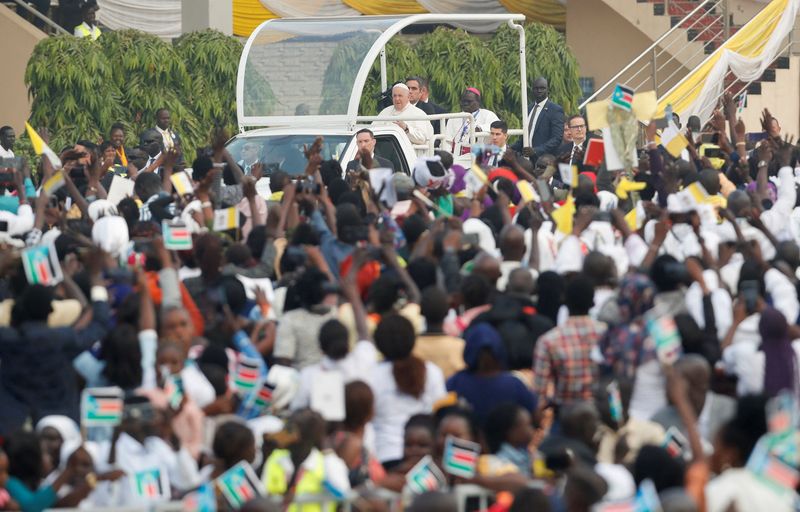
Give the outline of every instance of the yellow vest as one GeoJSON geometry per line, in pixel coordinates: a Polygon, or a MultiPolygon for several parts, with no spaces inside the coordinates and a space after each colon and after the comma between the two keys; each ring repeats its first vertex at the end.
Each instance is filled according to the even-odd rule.
{"type": "MultiPolygon", "coordinates": [[[[285,495],[288,491],[288,482],[291,477],[286,470],[286,461],[291,459],[289,450],[280,449],[272,452],[265,465],[262,478],[266,490],[269,495],[285,495]]],[[[319,495],[325,493],[324,482],[325,478],[324,461],[324,455],[318,450],[314,449],[308,457],[313,457],[310,469],[302,468],[299,478],[295,483],[294,496],[300,497],[306,495],[319,495]]],[[[323,506],[316,503],[291,505],[285,511],[287,512],[335,512],[335,503],[323,506]]],[[[304,460],[303,466],[307,465],[304,460]]]]}
{"type": "Polygon", "coordinates": [[[75,35],[80,38],[91,37],[92,40],[96,40],[100,37],[101,33],[100,29],[96,26],[90,27],[85,21],[83,23],[75,27],[75,35]]]}

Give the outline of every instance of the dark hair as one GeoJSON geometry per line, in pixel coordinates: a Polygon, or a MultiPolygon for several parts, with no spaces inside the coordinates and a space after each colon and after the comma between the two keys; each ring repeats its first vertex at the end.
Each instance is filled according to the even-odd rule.
{"type": "Polygon", "coordinates": [[[584,120],[584,118],[582,115],[578,114],[573,114],[575,115],[572,115],[567,118],[567,124],[569,125],[573,119],[579,119],[584,120]]]}
{"type": "Polygon", "coordinates": [[[507,133],[508,131],[508,125],[505,121],[501,120],[493,121],[490,125],[490,129],[500,129],[503,133],[507,133]]]}
{"type": "Polygon", "coordinates": [[[244,458],[248,450],[252,449],[255,445],[255,440],[253,432],[247,426],[237,422],[229,421],[219,426],[215,433],[212,447],[215,457],[221,460],[225,467],[225,469],[229,469],[244,458]]]}
{"type": "Polygon", "coordinates": [[[439,324],[444,320],[447,315],[449,310],[448,297],[445,291],[435,286],[431,286],[423,290],[420,304],[421,314],[425,317],[426,321],[429,325],[434,324],[439,324]]]}
{"type": "Polygon", "coordinates": [[[1,127],[0,128],[0,135],[2,135],[6,133],[8,131],[13,131],[13,129],[11,126],[5,125],[1,127]]]}
{"type": "Polygon", "coordinates": [[[720,428],[717,435],[723,444],[739,451],[739,462],[744,465],[760,437],[767,432],[767,421],[765,411],[767,399],[764,395],[748,395],[738,398],[736,413],[734,417],[720,428]]]}
{"type": "Polygon", "coordinates": [[[484,427],[484,433],[485,439],[491,453],[496,453],[506,441],[509,432],[513,427],[520,412],[521,407],[512,402],[506,402],[493,408],[486,419],[484,427]]]}
{"type": "Polygon", "coordinates": [[[199,156],[192,162],[192,179],[195,181],[202,181],[213,168],[213,161],[210,157],[206,156],[199,156]]]}
{"type": "Polygon", "coordinates": [[[525,487],[515,493],[513,502],[508,512],[528,512],[532,511],[541,512],[551,512],[552,508],[549,498],[542,490],[537,488],[525,487]]]}
{"type": "Polygon", "coordinates": [[[5,447],[5,451],[9,460],[8,472],[10,476],[14,476],[23,482],[29,490],[33,491],[37,489],[42,478],[43,466],[43,457],[41,444],[37,435],[32,432],[20,430],[10,437],[5,447]]]}
{"type": "Polygon", "coordinates": [[[453,155],[449,152],[441,149],[437,149],[434,153],[435,155],[440,157],[441,162],[442,166],[446,169],[450,169],[453,165],[454,161],[453,155]]]}
{"type": "Polygon", "coordinates": [[[102,359],[106,362],[103,371],[103,376],[112,384],[127,390],[132,390],[142,385],[141,351],[138,339],[138,330],[130,324],[122,323],[112,329],[104,338],[101,345],[102,359]]]}
{"type": "Polygon", "coordinates": [[[324,185],[327,187],[336,179],[341,179],[343,172],[340,163],[336,160],[331,159],[323,161],[320,166],[320,174],[324,185]]]}
{"type": "Polygon", "coordinates": [[[405,219],[401,228],[402,231],[408,245],[412,247],[428,228],[428,220],[420,214],[415,213],[405,219]]]}
{"type": "Polygon", "coordinates": [[[650,270],[650,277],[659,292],[672,291],[677,290],[681,283],[685,280],[686,270],[683,264],[671,255],[665,254],[655,259],[650,270]]]}
{"type": "Polygon", "coordinates": [[[392,311],[399,297],[399,293],[402,287],[402,283],[396,275],[392,274],[383,274],[374,281],[370,287],[368,293],[367,301],[372,304],[374,311],[380,314],[386,313],[392,311]]]}
{"type": "Polygon", "coordinates": [[[109,135],[114,132],[114,131],[119,130],[125,131],[125,126],[120,122],[114,122],[116,123],[112,124],[109,130],[109,135]]]}
{"type": "Polygon", "coordinates": [[[140,173],[137,177],[134,187],[134,192],[141,201],[145,202],[152,196],[157,194],[162,190],[161,179],[159,175],[155,173],[147,172],[149,173],[140,173]]]}
{"type": "Polygon", "coordinates": [[[374,138],[374,132],[371,130],[367,128],[362,128],[356,132],[356,137],[360,134],[364,133],[368,133],[373,140],[374,138]]]}
{"type": "Polygon", "coordinates": [[[338,205],[336,209],[336,219],[337,233],[340,240],[345,243],[354,244],[365,237],[365,224],[356,206],[348,203],[338,205]]]}
{"type": "Polygon", "coordinates": [[[46,321],[49,315],[52,311],[53,292],[52,288],[39,284],[34,284],[27,287],[17,299],[12,312],[12,326],[18,326],[27,321],[38,322],[46,321]]]}
{"type": "Polygon", "coordinates": [[[100,153],[104,153],[107,149],[113,147],[113,144],[109,141],[105,141],[100,144],[99,149],[100,153]]]}
{"type": "Polygon", "coordinates": [[[384,356],[386,360],[392,362],[392,371],[398,390],[417,398],[421,397],[426,385],[426,367],[424,362],[412,354],[416,336],[413,326],[409,320],[397,314],[390,314],[384,316],[376,328],[374,335],[375,342],[378,349],[384,356]]]}
{"type": "Polygon", "coordinates": [[[310,409],[302,409],[294,412],[289,418],[287,422],[294,425],[297,429],[303,443],[309,442],[315,447],[320,448],[325,436],[326,423],[320,414],[310,409]]]}
{"type": "Polygon", "coordinates": [[[472,274],[463,279],[461,285],[460,290],[462,297],[464,307],[468,309],[482,305],[487,304],[493,288],[490,282],[484,276],[472,274]]]}
{"type": "Polygon", "coordinates": [[[406,268],[407,272],[419,289],[424,289],[430,287],[436,287],[437,283],[438,266],[434,260],[428,257],[417,257],[409,262],[406,268]]]}
{"type": "Polygon", "coordinates": [[[434,435],[436,427],[435,420],[431,414],[419,413],[411,416],[404,425],[404,431],[407,431],[413,428],[421,428],[429,431],[432,436],[434,435]]]}
{"type": "Polygon", "coordinates": [[[582,274],[576,276],[567,284],[565,296],[565,302],[568,308],[570,315],[586,315],[594,304],[594,287],[592,279],[582,274]]]}
{"type": "Polygon", "coordinates": [[[318,337],[321,350],[325,355],[334,360],[341,360],[348,354],[349,348],[349,333],[346,327],[339,321],[335,319],[330,319],[321,326],[318,337]]]}
{"type": "Polygon", "coordinates": [[[158,108],[155,113],[155,116],[158,117],[158,115],[163,111],[165,111],[169,112],[169,109],[165,107],[160,107],[162,108],[158,108]]]}
{"type": "Polygon", "coordinates": [[[466,406],[460,405],[453,405],[440,408],[434,413],[435,427],[435,431],[438,431],[446,418],[451,417],[461,418],[467,423],[470,433],[473,439],[477,440],[478,438],[479,429],[476,423],[476,419],[471,409],[466,406]]]}
{"type": "Polygon", "coordinates": [[[247,267],[253,255],[248,245],[240,241],[229,246],[225,252],[225,257],[227,262],[240,267],[247,267]]]}
{"type": "Polygon", "coordinates": [[[420,87],[420,89],[429,87],[428,86],[428,81],[427,79],[417,75],[414,75],[407,77],[404,82],[412,81],[417,81],[420,87]]]}
{"type": "Polygon", "coordinates": [[[362,380],[355,380],[345,385],[345,404],[346,416],[344,422],[345,429],[354,430],[362,427],[368,423],[372,416],[374,408],[374,394],[370,386],[362,380]]]}
{"type": "Polygon", "coordinates": [[[685,466],[682,460],[671,456],[664,448],[652,445],[645,445],[640,450],[634,462],[632,473],[637,487],[645,479],[651,479],[659,492],[672,487],[683,487],[684,483],[685,466]]]}
{"type": "Polygon", "coordinates": [[[322,284],[327,282],[327,276],[321,271],[315,267],[309,267],[298,277],[296,282],[292,287],[298,298],[302,307],[308,309],[322,302],[325,296],[322,284]]]}

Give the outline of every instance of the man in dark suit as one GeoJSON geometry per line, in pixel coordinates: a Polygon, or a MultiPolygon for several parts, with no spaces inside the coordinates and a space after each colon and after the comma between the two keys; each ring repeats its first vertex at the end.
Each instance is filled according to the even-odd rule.
{"type": "Polygon", "coordinates": [[[374,134],[371,130],[366,128],[359,130],[356,134],[356,142],[358,150],[357,156],[346,165],[346,172],[356,171],[361,163],[361,152],[366,149],[372,156],[372,160],[370,168],[390,168],[394,172],[395,168],[392,162],[382,157],[375,155],[374,152],[376,141],[374,134]]]}
{"type": "MultiPolygon", "coordinates": [[[[434,103],[428,101],[428,82],[425,78],[418,76],[412,76],[407,78],[405,82],[409,89],[409,100],[411,104],[419,108],[429,115],[435,114],[446,113],[445,109],[434,103]]],[[[432,119],[431,123],[436,134],[440,134],[440,121],[432,119]]]]}
{"type": "Polygon", "coordinates": [[[548,99],[549,89],[546,78],[541,77],[534,80],[532,98],[534,102],[526,121],[528,128],[529,141],[518,141],[513,149],[520,151],[534,163],[539,156],[546,154],[555,154],[562,143],[564,124],[564,112],[561,106],[548,99]]]}
{"type": "Polygon", "coordinates": [[[567,124],[571,137],[571,141],[561,145],[557,150],[555,155],[559,162],[573,164],[577,165],[580,173],[585,170],[583,165],[584,155],[590,138],[587,134],[587,124],[583,116],[579,115],[574,115],[568,118],[567,124]]]}

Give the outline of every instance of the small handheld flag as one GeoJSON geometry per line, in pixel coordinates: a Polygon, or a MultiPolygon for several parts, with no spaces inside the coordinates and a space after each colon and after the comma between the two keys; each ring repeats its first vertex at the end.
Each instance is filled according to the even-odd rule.
{"type": "Polygon", "coordinates": [[[535,191],[532,185],[527,181],[523,180],[519,180],[516,185],[522,199],[526,202],[540,202],[539,196],[535,191]]]}
{"type": "Polygon", "coordinates": [[[175,222],[168,220],[162,220],[162,231],[164,246],[167,250],[191,250],[193,246],[191,232],[184,223],[179,221],[175,222]]]}
{"type": "Polygon", "coordinates": [[[224,473],[214,481],[216,486],[221,490],[226,499],[234,509],[238,509],[245,503],[255,498],[261,494],[260,490],[261,486],[251,466],[246,461],[241,461],[224,473]]]}
{"type": "Polygon", "coordinates": [[[634,94],[634,90],[622,84],[617,84],[613,92],[611,99],[611,105],[622,109],[629,112],[632,110],[634,94]]]}
{"type": "Polygon", "coordinates": [[[651,318],[647,323],[647,329],[655,345],[658,358],[663,364],[672,365],[682,353],[681,337],[674,320],[671,316],[662,316],[658,318],[651,318]]]}
{"type": "Polygon", "coordinates": [[[452,436],[448,436],[446,441],[443,460],[443,464],[445,472],[458,476],[466,478],[471,478],[475,475],[478,459],[480,452],[480,445],[477,443],[456,438],[452,436]]]}
{"type": "Polygon", "coordinates": [[[668,453],[668,454],[674,458],[679,458],[683,457],[688,446],[688,442],[681,432],[674,426],[671,426],[666,432],[664,441],[663,441],[662,446],[668,453]]]}
{"type": "Polygon", "coordinates": [[[767,483],[780,490],[787,491],[793,491],[800,480],[800,472],[791,464],[777,456],[770,448],[771,439],[770,435],[766,435],[759,440],[756,445],[747,461],[746,468],[767,483]]]}
{"type": "Polygon", "coordinates": [[[618,426],[622,426],[624,422],[623,409],[618,381],[613,381],[606,387],[608,396],[610,414],[613,421],[617,423],[618,426]]]}
{"type": "Polygon", "coordinates": [[[241,355],[236,367],[236,374],[234,378],[234,383],[237,390],[244,393],[253,390],[256,386],[260,377],[260,373],[259,372],[260,366],[256,360],[241,355]]]}
{"type": "Polygon", "coordinates": [[[601,165],[603,161],[605,153],[603,139],[593,138],[588,140],[584,155],[583,165],[588,166],[597,167],[601,165]]]}
{"type": "Polygon", "coordinates": [[[27,281],[31,284],[41,284],[47,286],[55,285],[63,280],[63,275],[55,248],[53,243],[35,246],[25,249],[22,253],[22,259],[23,267],[27,281]]]}
{"type": "Polygon", "coordinates": [[[182,378],[179,374],[175,375],[169,375],[165,381],[164,390],[168,397],[169,406],[174,410],[179,409],[183,400],[184,394],[184,390],[182,378]]]}
{"type": "Polygon", "coordinates": [[[47,157],[54,169],[59,169],[62,167],[62,163],[57,155],[53,151],[44,141],[41,137],[27,121],[25,124],[27,132],[32,144],[34,151],[37,155],[43,155],[47,157]]]}
{"type": "Polygon", "coordinates": [[[616,195],[621,199],[626,200],[629,196],[629,192],[636,191],[640,191],[646,188],[647,183],[643,182],[638,182],[630,180],[622,176],[615,190],[616,195]]]}
{"type": "Polygon", "coordinates": [[[688,145],[688,141],[684,135],[679,130],[670,117],[667,121],[667,125],[661,134],[661,144],[673,157],[678,158],[682,152],[688,145]]]}
{"type": "Polygon", "coordinates": [[[798,412],[795,401],[791,393],[783,391],[769,401],[766,408],[769,432],[777,434],[782,434],[797,428],[798,416],[798,412]]]}
{"type": "Polygon", "coordinates": [[[235,229],[239,227],[239,213],[235,206],[228,208],[214,211],[213,228],[214,231],[223,231],[231,229],[235,229]]]}
{"type": "Polygon", "coordinates": [[[426,492],[442,489],[446,486],[446,478],[435,464],[430,456],[426,455],[406,474],[406,483],[409,489],[415,494],[422,494],[426,492]]]}
{"type": "Polygon", "coordinates": [[[105,387],[103,388],[87,388],[82,392],[81,401],[81,425],[88,427],[95,426],[116,426],[121,422],[123,414],[123,394],[121,389],[117,387],[105,387]]]}
{"type": "Polygon", "coordinates": [[[62,171],[58,170],[49,178],[42,184],[42,190],[51,196],[59,189],[65,185],[65,179],[62,171]]]}
{"type": "Polygon", "coordinates": [[[133,486],[134,494],[149,501],[166,500],[170,499],[171,493],[166,473],[158,468],[153,468],[133,473],[131,480],[133,486]]]}
{"type": "Polygon", "coordinates": [[[739,97],[738,106],[738,113],[741,114],[746,105],[747,91],[745,89],[739,97]]]}
{"type": "Polygon", "coordinates": [[[191,178],[184,172],[179,172],[171,175],[170,180],[176,192],[181,196],[192,194],[194,191],[194,187],[191,178]]]}
{"type": "Polygon", "coordinates": [[[184,510],[190,512],[216,512],[217,508],[216,497],[214,488],[211,483],[205,483],[199,487],[196,491],[191,492],[185,496],[182,502],[184,510]]]}

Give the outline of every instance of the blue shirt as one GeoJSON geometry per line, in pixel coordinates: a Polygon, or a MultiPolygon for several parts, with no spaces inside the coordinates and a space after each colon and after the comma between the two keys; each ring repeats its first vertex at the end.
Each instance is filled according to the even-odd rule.
{"type": "Polygon", "coordinates": [[[502,403],[511,402],[516,404],[531,412],[535,411],[537,403],[537,398],[519,379],[507,372],[502,373],[492,376],[479,376],[466,370],[462,370],[451,377],[446,384],[447,390],[456,392],[459,397],[463,397],[473,408],[476,420],[482,425],[493,408],[502,403]]]}
{"type": "MultiPolygon", "coordinates": [[[[19,198],[16,196],[8,196],[2,195],[0,198],[0,210],[7,211],[16,214],[19,206],[19,198]]],[[[24,183],[26,197],[36,197],[36,191],[30,178],[25,178],[24,183]]]]}

